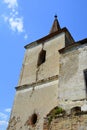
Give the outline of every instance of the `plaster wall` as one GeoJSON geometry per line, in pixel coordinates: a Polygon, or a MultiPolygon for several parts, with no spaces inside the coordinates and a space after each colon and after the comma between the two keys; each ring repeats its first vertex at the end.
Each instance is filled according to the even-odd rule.
{"type": "Polygon", "coordinates": [[[14,105],[11,116],[10,122],[8,128],[8,130],[38,130],[36,129],[41,130],[43,130],[43,121],[45,116],[49,111],[51,109],[56,106],[57,106],[58,102],[57,100],[58,94],[58,78],[57,80],[47,83],[40,85],[35,87],[34,89],[29,87],[29,88],[22,90],[16,92],[15,101],[14,100],[14,105]],[[29,119],[30,115],[31,117],[33,113],[36,113],[38,117],[37,119],[37,123],[36,123],[35,127],[33,127],[30,125],[26,124],[26,123],[29,119]]]}
{"type": "Polygon", "coordinates": [[[22,68],[20,78],[18,85],[20,86],[26,84],[30,84],[39,80],[45,79],[59,74],[59,55],[58,50],[63,48],[65,45],[65,33],[63,33],[45,42],[46,43],[37,44],[35,47],[29,48],[26,50],[25,56],[22,68]],[[46,50],[46,60],[43,64],[38,67],[37,66],[38,58],[39,54],[43,47],[44,50],[46,50]]]}
{"type": "Polygon", "coordinates": [[[78,106],[82,106],[84,103],[87,97],[85,96],[87,95],[86,91],[86,87],[84,77],[84,70],[87,69],[87,47],[86,45],[82,45],[82,46],[75,48],[69,51],[69,50],[63,54],[61,54],[60,59],[60,67],[59,78],[58,95],[58,100],[60,105],[65,109],[71,108],[77,105],[78,106]]]}

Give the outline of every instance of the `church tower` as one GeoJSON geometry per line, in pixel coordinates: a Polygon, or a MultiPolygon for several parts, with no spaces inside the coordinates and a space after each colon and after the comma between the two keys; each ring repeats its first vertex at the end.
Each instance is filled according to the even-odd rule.
{"type": "Polygon", "coordinates": [[[65,45],[70,43],[75,42],[66,28],[61,29],[61,28],[57,19],[57,17],[56,15],[51,29],[49,34],[46,36],[29,44],[25,46],[26,51],[25,54],[19,81],[18,85],[16,88],[16,93],[13,107],[10,122],[8,128],[8,130],[43,130],[43,124],[44,118],[50,110],[58,105],[58,88],[59,68],[59,50],[65,47],[65,45]]]}
{"type": "MultiPolygon", "coordinates": [[[[66,75],[66,70],[65,72],[63,66],[64,64],[66,68],[68,65],[69,60],[68,60],[66,65],[66,61],[60,61],[60,58],[63,59],[62,53],[60,52],[66,51],[65,48],[69,48],[70,45],[73,45],[75,42],[71,35],[67,29],[68,28],[61,28],[57,18],[57,16],[56,15],[51,29],[48,35],[29,44],[25,46],[26,51],[25,54],[21,72],[18,85],[16,88],[16,93],[13,106],[9,123],[7,130],[43,130],[43,128],[44,120],[46,116],[51,110],[59,105],[63,106],[64,100],[64,99],[68,100],[70,97],[63,94],[66,91],[64,90],[62,94],[62,92],[65,81],[65,78],[61,79],[60,76],[61,74],[61,78],[65,73],[66,75]],[[61,66],[63,70],[63,72],[62,73],[61,66]],[[61,62],[62,64],[59,63],[61,62]]],[[[68,83],[68,77],[65,77],[68,83]]],[[[67,68],[67,69],[69,73],[69,68],[67,68]]],[[[65,88],[69,89],[68,87],[65,88]]]]}

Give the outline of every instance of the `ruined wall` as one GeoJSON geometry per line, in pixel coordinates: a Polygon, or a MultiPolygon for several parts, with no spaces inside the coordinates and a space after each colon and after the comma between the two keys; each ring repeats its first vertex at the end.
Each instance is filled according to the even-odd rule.
{"type": "Polygon", "coordinates": [[[18,85],[20,86],[25,84],[29,84],[35,82],[39,80],[45,79],[59,74],[59,55],[58,50],[64,47],[65,45],[65,34],[63,33],[49,40],[44,43],[40,44],[36,43],[36,46],[31,47],[26,50],[24,61],[22,68],[21,74],[20,77],[19,83],[18,85]],[[46,49],[46,60],[41,66],[37,67],[38,58],[40,51],[41,53],[42,47],[45,51],[46,49]]]}
{"type": "Polygon", "coordinates": [[[84,70],[87,69],[87,46],[85,45],[81,45],[81,46],[73,48],[72,48],[64,53],[61,54],[60,59],[60,67],[59,78],[58,95],[58,101],[59,105],[61,105],[64,109],[68,109],[77,105],[80,106],[84,105],[84,101],[86,100],[86,87],[84,79],[84,70]]]}
{"type": "Polygon", "coordinates": [[[50,130],[48,129],[53,130],[87,130],[87,113],[85,114],[80,114],[75,116],[75,115],[57,117],[54,119],[53,120],[50,124],[49,124],[47,120],[45,119],[44,125],[44,129],[42,130],[50,130]]]}

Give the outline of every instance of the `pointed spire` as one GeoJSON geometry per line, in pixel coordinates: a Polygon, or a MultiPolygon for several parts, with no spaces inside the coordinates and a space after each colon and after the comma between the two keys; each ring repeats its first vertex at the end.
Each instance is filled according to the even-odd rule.
{"type": "Polygon", "coordinates": [[[50,34],[55,32],[61,29],[61,28],[58,21],[57,16],[58,15],[53,16],[55,17],[52,27],[50,31],[50,34]]]}

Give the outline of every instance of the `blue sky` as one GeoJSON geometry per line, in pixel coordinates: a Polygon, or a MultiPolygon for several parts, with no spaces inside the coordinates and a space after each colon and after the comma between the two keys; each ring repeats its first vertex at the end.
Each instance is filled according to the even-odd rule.
{"type": "Polygon", "coordinates": [[[25,50],[24,47],[25,45],[42,37],[48,34],[52,25],[54,19],[54,15],[56,14],[58,15],[58,19],[61,27],[67,27],[72,35],[76,41],[83,39],[87,37],[87,0],[37,0],[0,0],[0,51],[0,63],[1,61],[0,68],[0,118],[0,130],[6,130],[10,113],[14,99],[15,93],[15,88],[17,85],[19,77],[25,50]]]}

